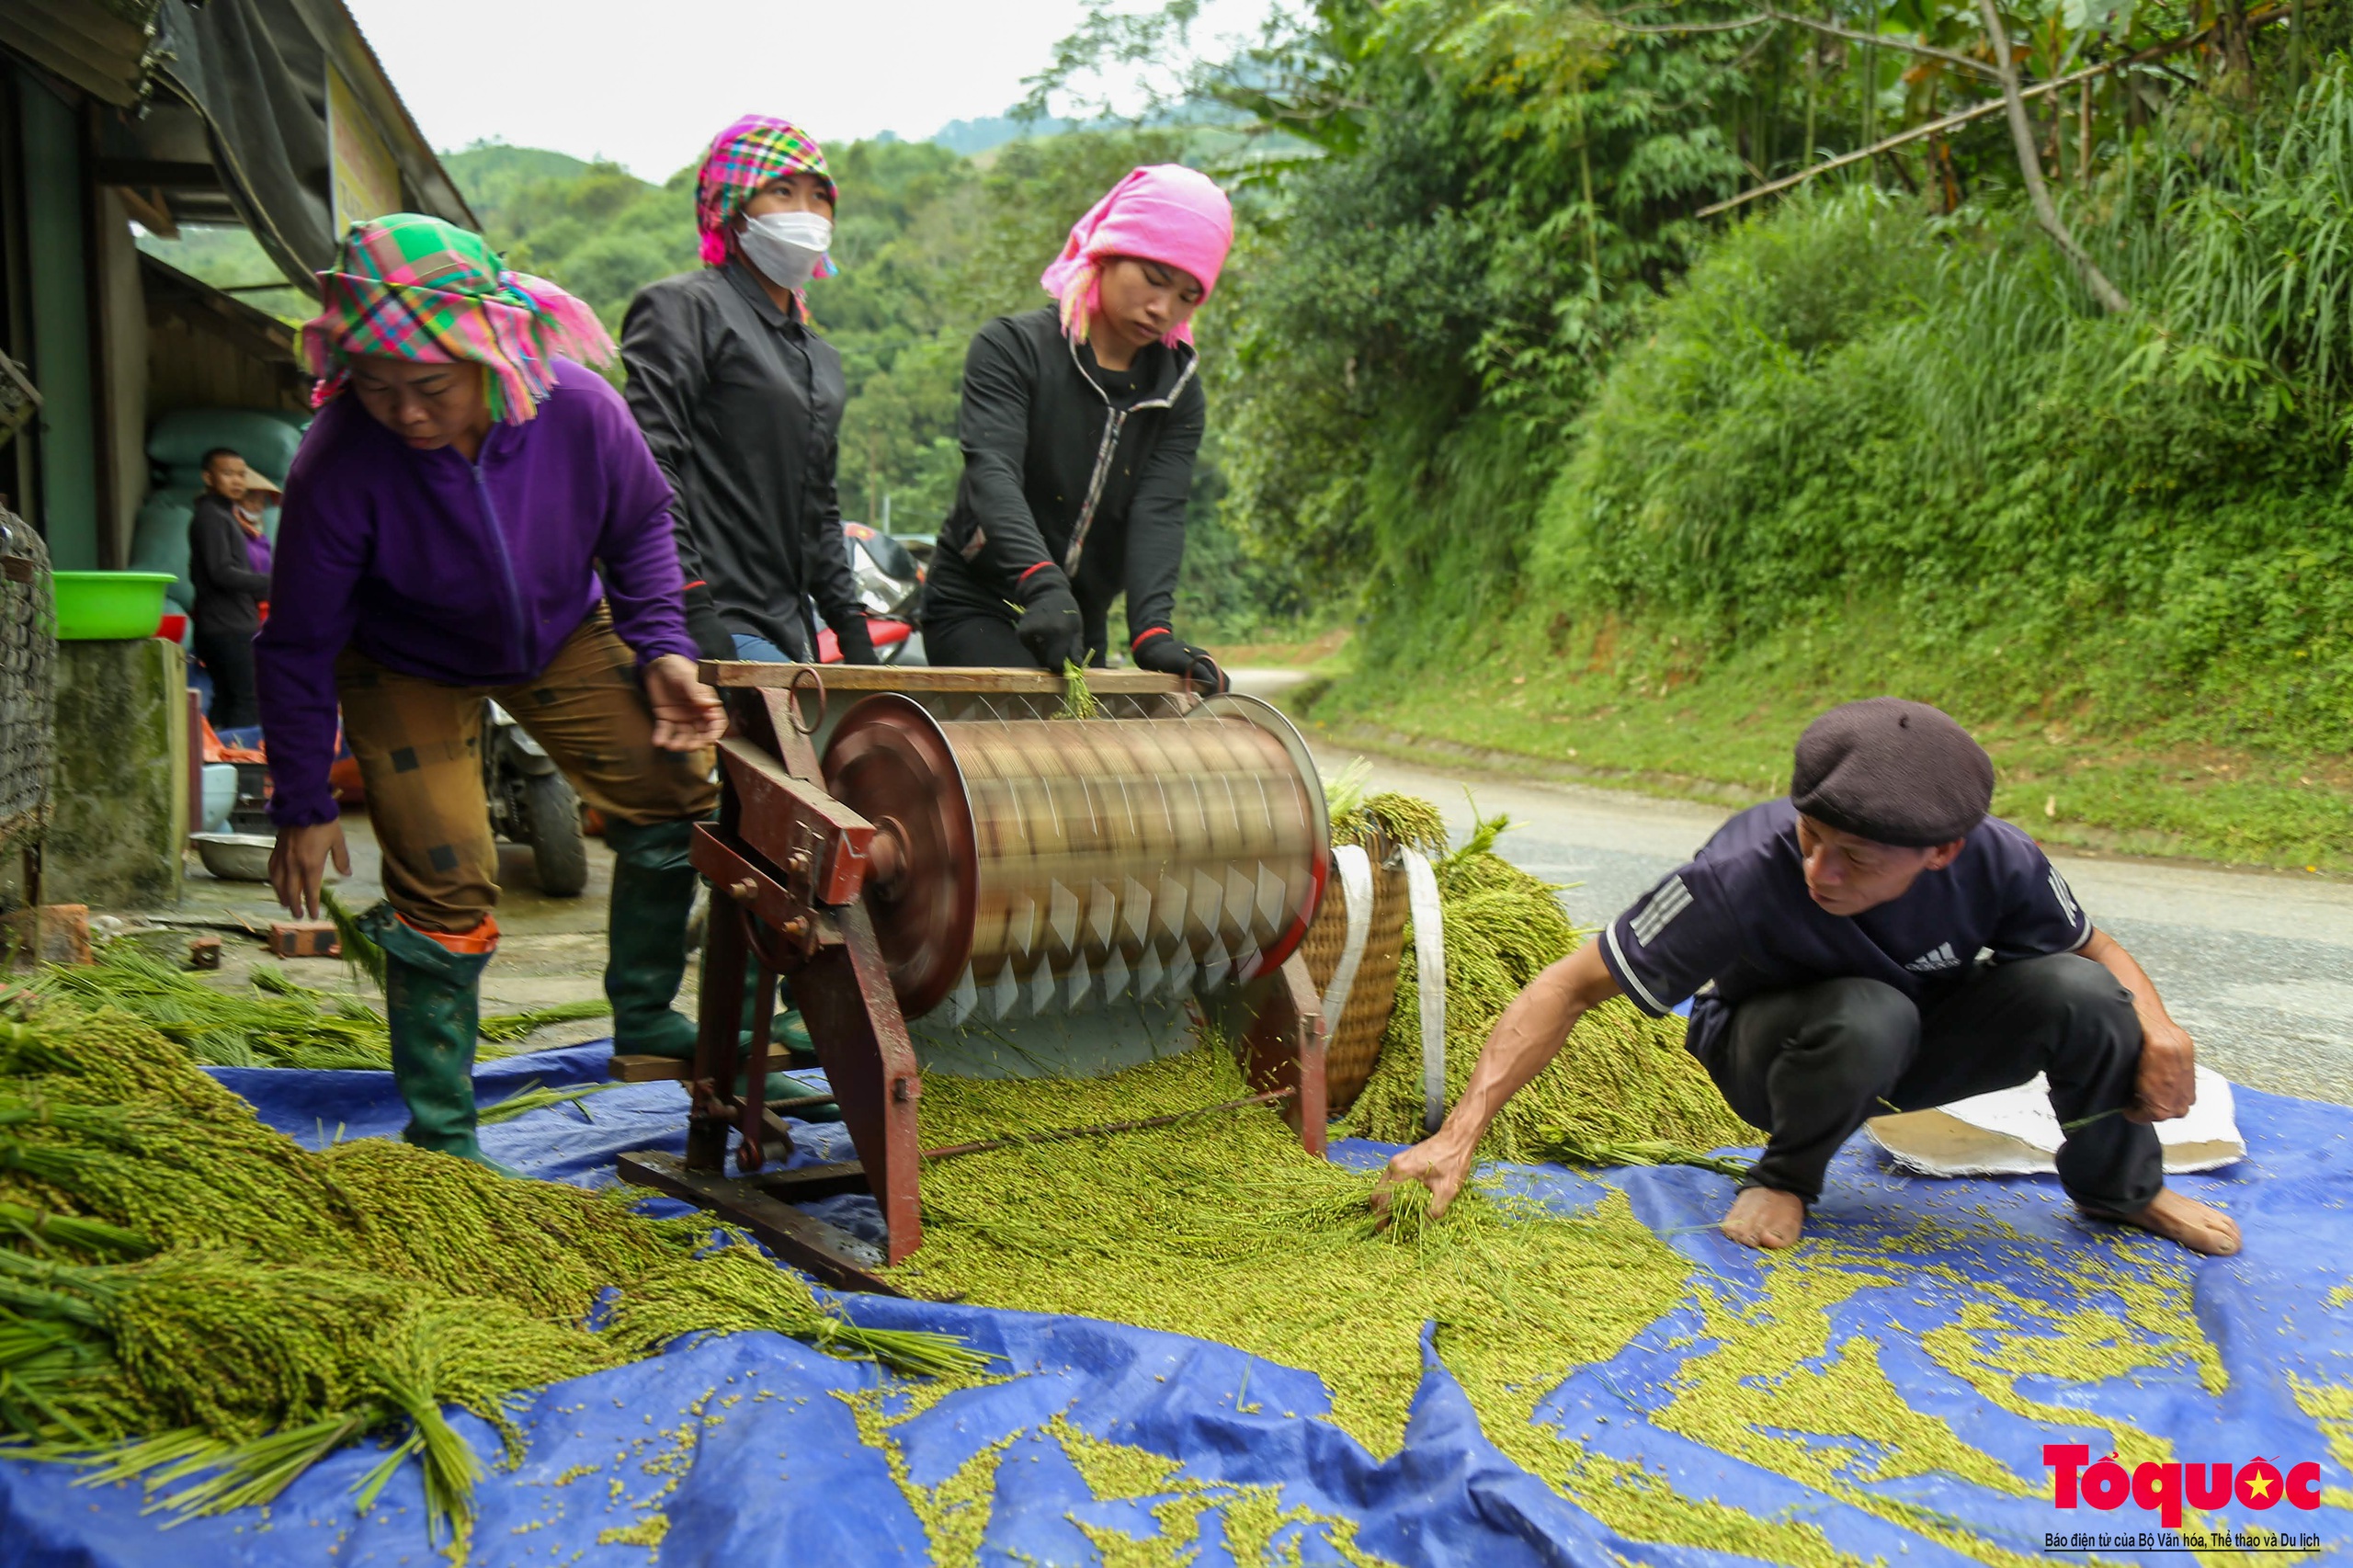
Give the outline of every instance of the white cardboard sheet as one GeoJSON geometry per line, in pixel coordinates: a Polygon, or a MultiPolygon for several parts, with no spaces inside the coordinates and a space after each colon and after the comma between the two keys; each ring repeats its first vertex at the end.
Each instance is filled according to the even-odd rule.
{"type": "MultiPolygon", "coordinates": [[[[1903,1166],[1922,1176],[1945,1176],[2052,1174],[2063,1132],[2047,1097],[2047,1080],[2040,1074],[2029,1083],[1934,1109],[1873,1118],[1865,1124],[1872,1139],[1903,1166]]],[[[2232,1085],[2221,1074],[2202,1065],[2196,1068],[2196,1099],[2187,1116],[2156,1124],[2167,1172],[2202,1171],[2227,1165],[2245,1156],[2245,1143],[2235,1124],[2232,1085]]]]}

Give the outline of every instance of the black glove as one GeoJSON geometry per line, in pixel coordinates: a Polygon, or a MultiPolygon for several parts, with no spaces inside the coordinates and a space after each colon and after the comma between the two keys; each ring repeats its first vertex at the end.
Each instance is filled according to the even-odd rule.
{"type": "Polygon", "coordinates": [[[720,616],[707,584],[698,582],[683,590],[686,630],[703,658],[733,662],[737,656],[733,636],[720,616]]]}
{"type": "Polygon", "coordinates": [[[1229,689],[1229,681],[1211,653],[1201,648],[1181,643],[1165,630],[1132,645],[1133,658],[1140,668],[1188,677],[1199,688],[1211,693],[1222,693],[1229,689]]]}
{"type": "Polygon", "coordinates": [[[881,663],[865,619],[861,615],[835,629],[842,662],[847,664],[873,665],[881,663]]]}
{"type": "Polygon", "coordinates": [[[1017,636],[1040,665],[1051,673],[1060,675],[1067,664],[1083,664],[1086,656],[1082,615],[1068,581],[1060,571],[1051,567],[1034,572],[1017,592],[1025,611],[1016,622],[1017,636]]]}

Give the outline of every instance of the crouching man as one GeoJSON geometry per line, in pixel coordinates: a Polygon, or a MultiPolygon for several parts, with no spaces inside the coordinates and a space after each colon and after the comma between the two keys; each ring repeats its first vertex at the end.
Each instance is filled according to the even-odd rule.
{"type": "Polygon", "coordinates": [[[1692,998],[1687,1042],[1735,1111],[1770,1137],[1722,1226],[1731,1239],[1761,1249],[1794,1245],[1834,1154],[1870,1115],[1930,1108],[2048,1076],[2052,1107],[2069,1132],[2056,1160],[2063,1188],[2087,1216],[2148,1230],[2203,1255],[2235,1254],[2240,1233],[2222,1212],[2165,1188],[2155,1122],[2185,1114],[2194,1097],[2193,1041],[2167,1015],[2146,974],[2117,941],[2092,926],[2058,873],[2025,833],[1988,815],[1995,777],[1989,756],[1952,719],[1925,704],[1881,697],[1840,706],[1813,722],[1798,743],[1791,795],[1735,815],[1699,852],[1590,941],[1539,975],[1498,1020],[1461,1097],[1438,1134],[1392,1159],[1389,1180],[1425,1182],[1441,1210],[1472,1174],[1478,1143],[1503,1102],[1546,1066],[1586,1010],[1621,994],[1655,1017],[1692,998]]]}

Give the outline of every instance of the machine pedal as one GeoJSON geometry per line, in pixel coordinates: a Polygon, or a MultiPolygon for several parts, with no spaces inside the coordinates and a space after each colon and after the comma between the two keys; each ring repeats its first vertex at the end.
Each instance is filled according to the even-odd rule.
{"type": "Polygon", "coordinates": [[[616,1053],[609,1058],[608,1070],[610,1079],[625,1083],[684,1081],[690,1077],[692,1062],[660,1055],[616,1053]]]}

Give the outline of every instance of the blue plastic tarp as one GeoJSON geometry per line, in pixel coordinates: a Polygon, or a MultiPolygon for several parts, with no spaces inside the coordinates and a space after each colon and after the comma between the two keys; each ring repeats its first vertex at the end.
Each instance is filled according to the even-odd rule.
{"type": "MultiPolygon", "coordinates": [[[[1742,1558],[1628,1539],[1498,1451],[1425,1338],[1425,1372],[1402,1451],[1379,1460],[1329,1422],[1319,1380],[1212,1343],[1088,1320],[870,1298],[847,1299],[860,1322],[958,1333],[1019,1374],[910,1412],[902,1381],[772,1335],[733,1335],[539,1392],[523,1406],[529,1457],[482,1483],[472,1562],[490,1563],[924,1562],[935,1555],[911,1487],[938,1525],[954,1515],[955,1476],[1000,1444],[977,1561],[991,1565],[1101,1562],[1103,1540],[1161,1540],[1180,1492],[1195,1563],[1231,1562],[1243,1498],[1276,1499],[1274,1535],[1240,1560],[1339,1563],[1349,1551],[1404,1564],[1719,1564],[1742,1558]],[[1154,1496],[1099,1502],[1052,1431],[1057,1416],[1089,1435],[1181,1462],[1154,1496]],[[863,1441],[849,1401],[881,1397],[891,1449],[863,1441]],[[651,1549],[642,1527],[658,1515],[667,1534],[651,1549]]],[[[2240,1257],[2182,1263],[2166,1248],[2087,1230],[2048,1178],[1930,1182],[1897,1173],[1859,1140],[1841,1155],[1809,1233],[1860,1254],[1893,1241],[1904,1262],[1831,1305],[1828,1362],[1851,1342],[1868,1343],[1901,1397],[2018,1478],[2006,1487],[1857,1460],[1847,1497],[1661,1424],[1679,1376],[1714,1347],[1702,1310],[1763,1310],[1768,1270],[1708,1230],[1730,1197],[1724,1179],[1688,1168],[1524,1172],[1519,1185],[1570,1210],[1622,1189],[1639,1217],[1691,1262],[1688,1297],[1608,1363],[1570,1371],[1537,1415],[1592,1451],[1639,1464],[1685,1497],[1816,1528],[1839,1552],[1862,1562],[1962,1562],[1947,1526],[2024,1555],[2042,1554],[2052,1532],[2156,1532],[2155,1514],[2053,1507],[2042,1446],[2079,1441],[2101,1457],[2114,1421],[2164,1442],[2177,1461],[2316,1463],[2332,1499],[2321,1511],[2228,1509],[2204,1524],[2313,1535],[2318,1556],[2344,1556],[2352,1478],[2297,1392],[2353,1383],[2353,1341],[2340,1301],[2353,1294],[2353,1221],[2343,1209],[2353,1110],[2239,1091],[2247,1161],[2177,1185],[2229,1207],[2247,1234],[2240,1257]],[[2132,1278],[2190,1280],[2197,1318],[2228,1377],[2221,1386],[2183,1358],[2086,1384],[2029,1371],[2015,1383],[2031,1415],[1999,1407],[1928,1352],[1922,1337],[2003,1291],[2061,1315],[2082,1303],[2061,1282],[2068,1260],[2093,1246],[2132,1278]],[[1855,1490],[1910,1506],[1913,1528],[1854,1501],[1855,1490]]],[[[430,1564],[417,1469],[406,1467],[363,1517],[348,1489],[381,1456],[371,1445],[324,1463],[269,1510],[163,1527],[134,1487],[80,1488],[62,1466],[0,1462],[0,1563],[430,1564]]],[[[626,1085],[484,1131],[490,1154],[537,1177],[601,1185],[621,1151],[683,1148],[686,1101],[676,1084],[626,1085]]],[[[386,1074],[223,1070],[217,1076],[298,1140],[395,1135],[404,1116],[386,1074]]],[[[602,1081],[599,1043],[492,1062],[477,1077],[484,1104],[526,1085],[602,1081]]],[[[2105,1561],[2172,1562],[2164,1536],[2098,1550],[2105,1561]]],[[[839,1129],[801,1127],[797,1160],[844,1154],[839,1129]]],[[[1388,1151],[1350,1142],[1335,1157],[1371,1165],[1388,1151]]],[[[486,1456],[495,1438],[468,1416],[459,1424],[486,1456]]],[[[1820,1450],[1833,1439],[1776,1432],[1820,1450]]]]}

